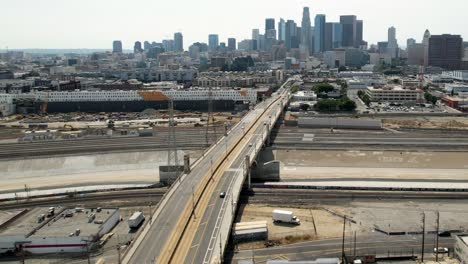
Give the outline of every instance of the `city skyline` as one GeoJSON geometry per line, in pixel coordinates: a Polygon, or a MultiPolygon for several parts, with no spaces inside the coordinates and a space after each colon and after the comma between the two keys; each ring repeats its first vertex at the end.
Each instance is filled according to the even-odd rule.
{"type": "Polygon", "coordinates": [[[110,49],[113,40],[121,40],[125,50],[132,50],[135,41],[155,41],[160,42],[164,39],[172,39],[175,32],[182,32],[185,51],[194,42],[208,42],[208,34],[217,34],[220,42],[227,42],[227,38],[235,38],[239,41],[251,38],[252,29],[257,28],[264,32],[266,18],[294,20],[297,24],[301,24],[303,7],[308,5],[312,22],[317,14],[325,14],[328,22],[339,22],[339,15],[356,15],[360,20],[364,20],[364,39],[371,44],[387,39],[387,29],[393,25],[397,30],[397,38],[401,46],[405,46],[406,39],[413,38],[420,42],[425,30],[429,29],[432,34],[458,34],[463,37],[468,36],[468,30],[463,25],[463,6],[468,7],[467,3],[461,0],[456,0],[449,6],[439,1],[413,1],[409,3],[398,0],[392,6],[376,5],[370,0],[299,1],[288,3],[287,9],[278,1],[257,1],[253,3],[241,0],[231,9],[243,11],[242,19],[239,19],[239,12],[224,12],[223,7],[212,0],[203,0],[195,3],[176,0],[169,3],[156,3],[146,0],[137,0],[129,8],[124,0],[111,1],[101,1],[97,3],[89,0],[64,2],[55,0],[45,0],[38,3],[27,0],[12,1],[6,0],[4,4],[6,11],[0,19],[0,24],[3,28],[0,43],[0,49],[55,48],[83,48],[110,49]],[[191,12],[197,10],[211,10],[201,17],[200,12],[191,12]],[[437,19],[432,15],[443,8],[445,12],[438,14],[437,19]],[[76,13],[76,19],[70,19],[74,13],[76,13]],[[29,5],[29,9],[24,9],[25,4],[29,5]],[[266,5],[270,8],[260,8],[266,5]],[[158,9],[157,13],[151,12],[158,9]],[[399,15],[395,16],[396,11],[399,15]],[[417,15],[418,19],[413,18],[417,15]]]}

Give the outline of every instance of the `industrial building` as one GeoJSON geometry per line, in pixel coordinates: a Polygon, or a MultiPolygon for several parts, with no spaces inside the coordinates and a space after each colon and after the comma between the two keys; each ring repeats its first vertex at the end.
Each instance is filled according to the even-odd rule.
{"type": "Polygon", "coordinates": [[[259,221],[257,222],[247,222],[235,223],[233,229],[232,233],[234,241],[238,242],[245,241],[253,241],[264,240],[268,238],[268,230],[266,221],[259,221]]]}
{"type": "Polygon", "coordinates": [[[454,252],[455,256],[459,259],[461,264],[467,264],[468,262],[468,235],[466,234],[455,235],[455,247],[454,252]]]}
{"type": "Polygon", "coordinates": [[[386,85],[382,87],[373,87],[371,86],[366,89],[366,92],[372,102],[382,102],[403,103],[424,103],[424,91],[420,89],[416,88],[407,88],[400,85],[386,85]]]}
{"type": "Polygon", "coordinates": [[[92,249],[102,236],[108,233],[120,221],[120,214],[119,209],[83,208],[78,208],[52,207],[50,208],[40,207],[29,210],[17,211],[12,213],[3,211],[0,215],[0,253],[18,253],[25,252],[31,254],[40,254],[59,253],[63,252],[74,253],[86,252],[92,249]]]}

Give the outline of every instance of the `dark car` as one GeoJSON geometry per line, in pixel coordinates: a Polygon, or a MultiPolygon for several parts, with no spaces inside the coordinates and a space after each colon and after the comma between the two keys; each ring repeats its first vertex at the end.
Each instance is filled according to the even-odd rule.
{"type": "Polygon", "coordinates": [[[452,234],[448,231],[442,231],[444,232],[439,232],[438,236],[441,237],[450,237],[451,235],[452,234]]]}
{"type": "Polygon", "coordinates": [[[220,198],[225,198],[226,194],[226,192],[221,192],[220,194],[220,198]]]}

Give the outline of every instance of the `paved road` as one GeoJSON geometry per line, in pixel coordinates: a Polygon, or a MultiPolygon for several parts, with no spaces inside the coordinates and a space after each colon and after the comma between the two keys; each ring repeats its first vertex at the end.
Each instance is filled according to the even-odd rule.
{"type": "MultiPolygon", "coordinates": [[[[236,263],[240,260],[249,260],[254,259],[256,263],[262,263],[269,259],[309,260],[313,260],[317,258],[337,257],[341,259],[342,253],[342,238],[319,240],[262,249],[252,250],[244,250],[237,252],[231,252],[226,259],[226,263],[236,263]]],[[[421,235],[392,236],[376,235],[357,236],[356,251],[356,255],[376,255],[380,257],[410,255],[414,252],[414,256],[421,255],[422,239],[421,235]]],[[[435,246],[435,239],[434,235],[427,234],[425,240],[425,259],[435,257],[432,253],[435,246]]],[[[346,234],[348,235],[345,241],[345,254],[350,255],[354,254],[354,249],[353,238],[350,237],[351,234],[346,234]]],[[[453,248],[454,244],[454,238],[439,238],[439,247],[453,248]]]]}
{"type": "MultiPolygon", "coordinates": [[[[234,127],[226,138],[212,149],[200,162],[187,177],[182,180],[174,195],[167,199],[167,205],[161,208],[159,216],[155,218],[149,232],[144,236],[140,245],[129,259],[128,263],[154,263],[164,246],[176,224],[176,220],[180,218],[182,212],[186,206],[191,200],[193,191],[201,181],[204,176],[211,170],[211,164],[215,163],[226,151],[228,146],[231,146],[241,138],[247,128],[259,117],[262,112],[257,110],[252,110],[242,120],[245,126],[238,125],[234,127]]],[[[265,106],[265,102],[257,105],[256,109],[260,109],[265,106]]]]}
{"type": "MultiPolygon", "coordinates": [[[[243,175],[236,175],[236,172],[242,168],[244,157],[256,147],[256,144],[261,144],[264,127],[260,125],[253,134],[254,135],[250,141],[253,142],[252,146],[248,146],[244,148],[230,167],[231,168],[222,175],[221,180],[210,198],[209,205],[203,216],[202,223],[198,228],[188,254],[184,263],[207,263],[213,256],[207,254],[210,243],[213,238],[218,236],[218,234],[214,233],[215,227],[218,220],[218,213],[222,210],[223,200],[219,198],[219,193],[223,191],[228,192],[224,199],[231,203],[238,203],[232,199],[233,193],[228,191],[228,187],[236,180],[235,177],[243,177],[243,175]]],[[[272,116],[279,109],[275,107],[268,112],[267,116],[272,116]]],[[[219,247],[219,244],[214,246],[219,247]]]]}

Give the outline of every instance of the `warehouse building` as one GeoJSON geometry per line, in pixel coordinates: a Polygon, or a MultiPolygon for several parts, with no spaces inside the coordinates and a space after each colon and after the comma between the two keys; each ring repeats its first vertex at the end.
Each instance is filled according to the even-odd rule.
{"type": "Polygon", "coordinates": [[[109,232],[120,221],[120,214],[118,209],[90,209],[78,208],[70,209],[62,207],[55,207],[47,208],[41,207],[30,210],[26,210],[13,214],[0,215],[0,253],[14,253],[25,252],[31,254],[43,254],[67,252],[68,253],[75,253],[86,252],[92,249],[102,236],[109,232]]]}

